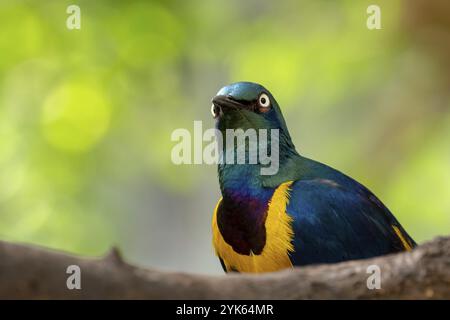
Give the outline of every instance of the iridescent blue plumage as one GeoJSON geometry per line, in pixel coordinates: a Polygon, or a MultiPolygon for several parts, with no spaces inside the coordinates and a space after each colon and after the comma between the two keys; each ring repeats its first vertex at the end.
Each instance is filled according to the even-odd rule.
{"type": "Polygon", "coordinates": [[[415,245],[413,241],[406,233],[392,214],[368,189],[349,177],[327,166],[304,158],[304,162],[310,163],[309,175],[293,183],[290,195],[290,201],[287,211],[293,218],[293,229],[295,230],[294,247],[299,249],[293,252],[291,257],[294,265],[303,265],[315,263],[332,263],[347,260],[367,258],[405,250],[404,245],[392,226],[399,228],[411,247],[415,245]]]}

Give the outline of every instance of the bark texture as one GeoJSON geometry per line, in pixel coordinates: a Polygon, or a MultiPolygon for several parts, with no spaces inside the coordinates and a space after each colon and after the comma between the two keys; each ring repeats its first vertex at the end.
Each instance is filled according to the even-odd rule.
{"type": "Polygon", "coordinates": [[[439,238],[418,247],[414,251],[365,260],[353,261],[336,264],[311,266],[262,275],[237,274],[218,276],[210,276],[168,272],[151,269],[145,269],[130,265],[123,261],[117,251],[113,249],[106,257],[96,259],[79,257],[56,251],[33,246],[10,243],[0,241],[0,298],[5,299],[396,299],[450,299],[450,237],[439,238]],[[69,276],[66,272],[68,265],[78,265],[81,269],[81,290],[69,290],[65,284],[69,276]],[[367,279],[371,274],[366,271],[369,265],[378,265],[381,271],[381,289],[368,290],[367,279]]]}

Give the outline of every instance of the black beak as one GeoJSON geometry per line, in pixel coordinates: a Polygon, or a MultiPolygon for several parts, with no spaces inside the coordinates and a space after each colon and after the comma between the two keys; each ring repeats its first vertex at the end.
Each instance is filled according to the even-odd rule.
{"type": "Polygon", "coordinates": [[[236,100],[231,96],[227,95],[228,96],[222,95],[217,95],[212,99],[212,103],[216,106],[220,107],[224,112],[228,109],[236,109],[245,108],[245,105],[244,105],[236,100]]]}

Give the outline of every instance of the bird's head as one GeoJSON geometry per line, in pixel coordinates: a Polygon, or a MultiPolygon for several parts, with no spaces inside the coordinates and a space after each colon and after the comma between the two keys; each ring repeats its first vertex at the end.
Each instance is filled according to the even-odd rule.
{"type": "Polygon", "coordinates": [[[256,129],[278,129],[287,133],[287,128],[282,114],[277,102],[270,92],[260,84],[249,82],[238,82],[223,87],[212,100],[211,112],[216,121],[216,127],[221,131],[228,129],[256,129]]]}
{"type": "Polygon", "coordinates": [[[253,129],[257,131],[260,129],[278,129],[279,133],[280,143],[289,149],[295,150],[291,140],[290,135],[280,108],[277,102],[273,96],[266,88],[259,84],[250,82],[236,82],[222,88],[212,100],[211,112],[216,122],[216,128],[225,136],[227,129],[240,129],[244,130],[253,129]]]}
{"type": "MultiPolygon", "coordinates": [[[[261,175],[273,175],[264,179],[274,181],[274,177],[285,177],[277,174],[280,165],[281,172],[286,168],[285,164],[293,157],[298,155],[293,144],[279,105],[271,93],[260,84],[249,82],[237,82],[222,88],[212,100],[211,112],[216,122],[216,128],[220,132],[223,139],[222,151],[226,151],[228,162],[228,142],[233,141],[231,149],[235,151],[244,150],[245,163],[253,163],[248,159],[257,154],[259,159],[255,164],[257,169],[266,166],[270,162],[270,168],[276,168],[268,173],[261,173],[261,175]],[[229,130],[236,132],[240,130],[246,132],[256,132],[258,143],[253,145],[249,140],[232,138],[228,140],[229,130]],[[266,151],[271,161],[264,163],[261,156],[266,151]],[[265,132],[264,138],[260,135],[265,132]],[[265,146],[262,141],[266,142],[265,146]]],[[[246,170],[256,170],[254,166],[237,166],[219,164],[219,172],[229,172],[228,176],[242,177],[242,172],[246,170]]]]}

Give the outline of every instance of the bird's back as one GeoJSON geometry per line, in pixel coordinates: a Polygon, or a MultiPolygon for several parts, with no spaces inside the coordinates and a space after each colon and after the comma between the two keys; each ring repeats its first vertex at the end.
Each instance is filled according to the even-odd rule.
{"type": "Polygon", "coordinates": [[[308,168],[308,174],[293,183],[290,189],[290,202],[285,211],[293,218],[292,226],[294,234],[294,250],[291,254],[291,259],[294,265],[302,265],[320,263],[331,263],[348,260],[367,258],[412,249],[416,244],[383,203],[365,187],[351,178],[338,171],[320,163],[305,158],[308,168]]]}

